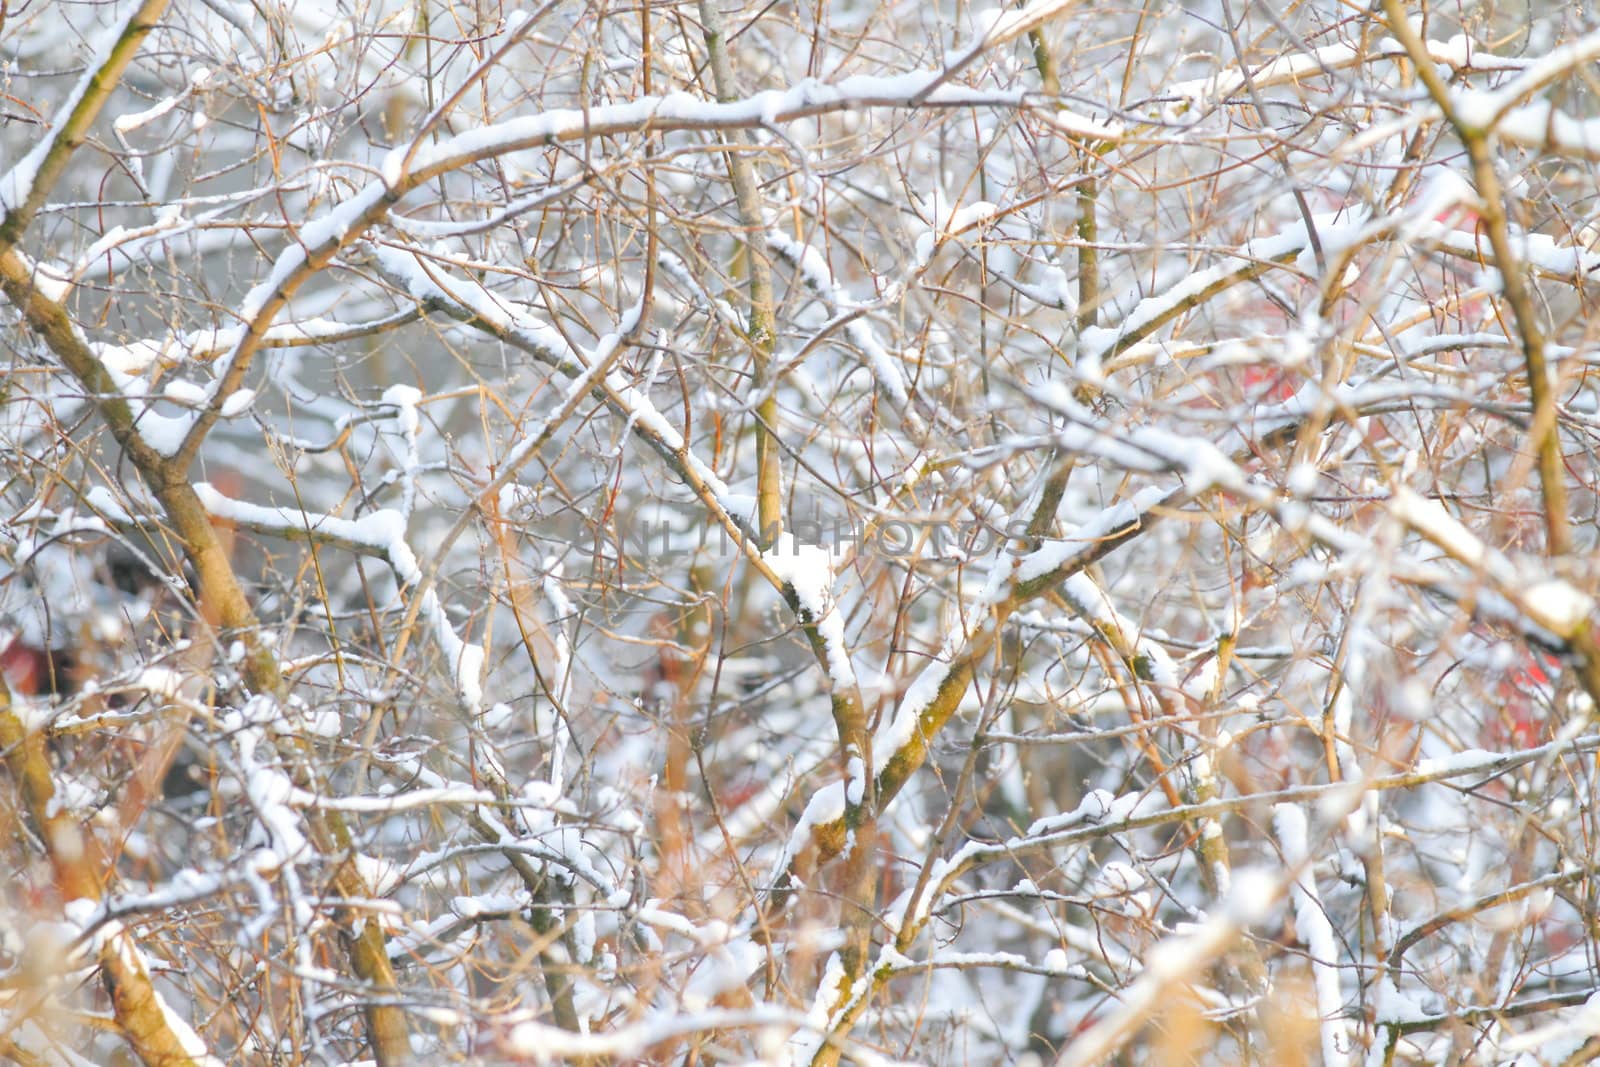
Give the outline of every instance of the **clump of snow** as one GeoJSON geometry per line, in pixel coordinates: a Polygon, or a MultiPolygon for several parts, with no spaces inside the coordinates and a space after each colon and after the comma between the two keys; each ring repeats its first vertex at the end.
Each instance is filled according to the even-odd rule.
{"type": "Polygon", "coordinates": [[[1148,882],[1141,872],[1125,862],[1113,860],[1102,865],[1095,874],[1088,887],[1089,894],[1097,899],[1117,902],[1117,906],[1130,914],[1143,915],[1151,914],[1152,900],[1149,893],[1144,891],[1148,882]]]}
{"type": "Polygon", "coordinates": [[[395,384],[388,387],[382,395],[382,402],[394,406],[398,409],[398,421],[403,432],[416,433],[419,427],[419,418],[417,407],[421,399],[421,392],[413,386],[402,384],[395,384]]]}
{"type": "Polygon", "coordinates": [[[388,895],[399,885],[403,871],[393,860],[380,859],[358,852],[353,857],[356,869],[361,876],[369,894],[380,897],[388,895]]]}
{"type": "Polygon", "coordinates": [[[1451,775],[1480,768],[1488,770],[1505,758],[1503,754],[1476,748],[1470,748],[1441,757],[1428,757],[1417,760],[1413,768],[1414,772],[1421,775],[1451,775]]]}
{"type": "Polygon", "coordinates": [[[1333,1065],[1348,1063],[1353,1046],[1350,1031],[1343,1018],[1343,998],[1340,985],[1341,953],[1337,937],[1320,900],[1311,866],[1311,855],[1305,815],[1300,806],[1284,803],[1273,808],[1273,823],[1285,861],[1291,868],[1301,868],[1292,885],[1296,929],[1309,950],[1322,1039],[1323,1063],[1333,1065]]]}
{"type": "Polygon", "coordinates": [[[855,689],[857,682],[845,642],[843,618],[833,594],[833,566],[829,552],[821,547],[801,544],[788,534],[783,534],[773,549],[762,554],[762,559],[793,592],[803,615],[816,629],[826,648],[826,668],[834,688],[842,690],[855,689]]]}
{"type": "Polygon", "coordinates": [[[168,382],[163,388],[163,395],[168,399],[186,406],[201,407],[206,403],[207,393],[204,387],[194,383],[180,379],[175,379],[168,382]]]}
{"type": "Polygon", "coordinates": [[[255,391],[250,389],[239,389],[229,395],[220,407],[219,412],[221,417],[229,419],[238,417],[248,411],[253,404],[256,397],[255,391]]]}
{"type": "Polygon", "coordinates": [[[1559,634],[1570,634],[1595,613],[1595,600],[1565,581],[1556,579],[1544,579],[1527,588],[1523,594],[1525,601],[1535,614],[1536,618],[1559,634]]]}
{"type": "Polygon", "coordinates": [[[954,211],[945,226],[945,231],[949,234],[954,235],[987,222],[999,214],[1001,209],[995,204],[985,201],[980,201],[954,211]]]}

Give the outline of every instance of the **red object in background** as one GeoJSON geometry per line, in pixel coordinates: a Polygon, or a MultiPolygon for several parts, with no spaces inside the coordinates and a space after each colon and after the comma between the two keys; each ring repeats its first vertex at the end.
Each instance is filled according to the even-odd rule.
{"type": "Polygon", "coordinates": [[[1501,702],[1498,715],[1491,720],[1487,732],[1489,741],[1499,748],[1532,748],[1543,742],[1549,719],[1550,704],[1553,697],[1552,677],[1559,671],[1559,661],[1553,656],[1529,650],[1496,686],[1496,694],[1501,702]]]}
{"type": "Polygon", "coordinates": [[[13,694],[25,697],[58,695],[69,692],[74,688],[71,678],[76,662],[68,651],[39,649],[13,634],[4,639],[5,645],[0,651],[0,671],[13,694]]]}
{"type": "Polygon", "coordinates": [[[718,805],[724,814],[735,810],[765,790],[766,782],[755,778],[747,778],[724,785],[717,793],[718,805]]]}
{"type": "Polygon", "coordinates": [[[1269,364],[1250,364],[1243,369],[1242,382],[1246,389],[1259,400],[1286,401],[1294,396],[1298,388],[1292,376],[1285,368],[1269,364]]]}
{"type": "Polygon", "coordinates": [[[13,635],[6,642],[4,649],[0,651],[0,670],[12,692],[20,696],[34,696],[51,686],[51,657],[48,652],[34,648],[13,635]]]}

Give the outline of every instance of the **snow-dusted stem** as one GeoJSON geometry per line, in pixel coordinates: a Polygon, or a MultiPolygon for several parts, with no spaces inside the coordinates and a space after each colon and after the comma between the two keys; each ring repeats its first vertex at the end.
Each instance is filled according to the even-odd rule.
{"type": "MultiPolygon", "coordinates": [[[[592,395],[625,419],[631,433],[658,455],[692,489],[714,520],[745,548],[747,561],[781,594],[799,622],[817,660],[830,677],[832,709],[847,769],[853,756],[864,767],[861,798],[853,803],[864,813],[880,809],[883,781],[892,781],[891,796],[921,761],[925,746],[910,760],[880,769],[873,763],[864,702],[848,668],[849,658],[830,596],[825,604],[803,601],[794,583],[779,575],[777,568],[802,546],[789,544],[783,552],[762,554],[744,524],[732,517],[717,494],[725,491],[713,474],[643,396],[610,376],[608,362],[590,365],[571,350],[556,350],[537,342],[529,324],[486,318],[440,289],[435,297],[443,309],[462,321],[575,377],[566,402],[538,433],[524,439],[517,454],[525,460],[572,411],[576,399],[592,395]]],[[[838,855],[845,846],[848,819],[830,823],[823,847],[825,859],[838,855]]],[[[965,682],[941,687],[940,724],[953,711],[965,682]]],[[[508,478],[521,463],[502,463],[502,478],[508,478]]],[[[453,540],[455,529],[444,541],[453,540]]]]}
{"type": "MultiPolygon", "coordinates": [[[[95,400],[96,410],[161,506],[198,577],[200,616],[214,621],[222,631],[239,639],[247,651],[239,667],[246,686],[255,693],[283,697],[286,687],[275,654],[262,638],[260,624],[197,491],[183,478],[183,459],[163,457],[138,433],[132,409],[99,359],[92,353],[62,305],[46,297],[34,283],[29,265],[14,251],[0,252],[0,287],[34,330],[95,400]]],[[[347,949],[354,970],[379,999],[391,998],[396,985],[382,930],[376,923],[346,919],[347,949]]],[[[404,1014],[398,1007],[373,1001],[364,1006],[372,1049],[380,1064],[405,1062],[411,1054],[404,1014]]],[[[338,812],[320,810],[309,817],[315,844],[324,855],[341,857],[349,854],[353,840],[338,812]]],[[[360,874],[349,863],[338,863],[333,881],[339,897],[364,900],[372,895],[360,874]]],[[[309,781],[309,770],[302,766],[300,772],[309,781]]]]}
{"type": "MultiPolygon", "coordinates": [[[[1213,893],[1225,895],[1231,883],[1232,863],[1221,820],[1208,818],[1198,821],[1197,853],[1202,865],[1202,874],[1211,882],[1213,893]]],[[[1202,804],[1216,799],[1222,795],[1215,764],[1219,752],[1211,738],[1200,742],[1204,747],[1194,758],[1191,767],[1194,801],[1202,804]]]]}
{"type": "MultiPolygon", "coordinates": [[[[840,849],[846,853],[842,921],[845,936],[836,958],[838,968],[826,971],[819,1000],[832,1004],[849,1004],[866,979],[876,918],[878,871],[876,843],[880,810],[873,749],[865,708],[845,644],[841,608],[832,595],[833,573],[825,552],[813,546],[795,546],[788,537],[776,552],[763,555],[773,570],[784,576],[783,592],[827,677],[844,778],[840,849]],[[796,552],[793,557],[785,557],[784,547],[796,552]]],[[[840,1046],[828,1041],[817,1050],[813,1063],[828,1066],[838,1062],[840,1046]]],[[[836,1021],[847,1030],[848,1016],[836,1021]]]]}
{"type": "Polygon", "coordinates": [[[1350,1042],[1349,1026],[1345,1020],[1340,982],[1340,952],[1338,939],[1320,900],[1307,839],[1307,821],[1305,813],[1298,805],[1284,804],[1274,808],[1274,826],[1285,863],[1292,869],[1299,871],[1292,888],[1296,930],[1309,952],[1325,1067],[1338,1067],[1349,1062],[1350,1042]]]}
{"type": "MultiPolygon", "coordinates": [[[[930,840],[915,883],[907,894],[891,929],[894,935],[888,939],[879,962],[862,981],[852,987],[841,982],[835,993],[845,1003],[832,1020],[832,1033],[839,1036],[846,1035],[877,994],[900,972],[898,967],[884,963],[888,959],[903,959],[921,935],[935,910],[928,905],[937,894],[935,872],[944,868],[937,855],[960,824],[963,805],[960,798],[971,796],[976,770],[986,747],[975,742],[970,748],[942,821],[930,840]]],[[[1005,664],[1005,684],[995,688],[995,692],[1005,691],[1015,682],[1017,658],[1009,658],[1005,664]]],[[[812,1062],[837,1062],[838,1052],[830,1053],[827,1049],[840,1043],[834,1040],[820,1046],[812,1062]]],[[[990,706],[976,732],[979,738],[991,727],[999,706],[990,706]]]]}
{"type": "MultiPolygon", "coordinates": [[[[1075,326],[1078,334],[1098,325],[1098,306],[1101,300],[1101,283],[1097,244],[1098,238],[1097,200],[1099,189],[1098,179],[1093,170],[1099,163],[1098,155],[1080,138],[1072,137],[1071,141],[1083,153],[1085,173],[1077,189],[1078,283],[1078,309],[1075,326]]],[[[1057,451],[1027,529],[1030,536],[1038,537],[1047,534],[1058,512],[1073,466],[1057,451]]],[[[1057,64],[1042,31],[1035,29],[1030,34],[1037,69],[1046,92],[1056,96],[1061,91],[1057,64]]]]}
{"type": "Polygon", "coordinates": [[[1548,550],[1551,556],[1564,556],[1573,549],[1554,389],[1550,381],[1545,341],[1526,272],[1511,244],[1505,208],[1505,194],[1496,171],[1490,141],[1492,130],[1466,121],[1452,103],[1449,90],[1440,77],[1399,0],[1384,0],[1384,10],[1390,29],[1407,50],[1427,91],[1455,130],[1467,150],[1480,203],[1478,210],[1502,278],[1505,298],[1511,306],[1523,352],[1534,415],[1528,435],[1536,456],[1544,507],[1548,550]]]}
{"type": "Polygon", "coordinates": [[[283,686],[276,659],[260,640],[260,626],[205,511],[192,487],[182,478],[174,463],[156,451],[136,430],[135,415],[110,374],[90,350],[61,304],[49,299],[34,285],[31,269],[21,256],[9,251],[0,254],[0,287],[32,328],[95,399],[96,409],[159,502],[181,539],[199,578],[199,597],[209,618],[215,618],[224,628],[236,630],[248,653],[241,667],[248,685],[256,692],[280,693],[283,686]]]}
{"type": "MultiPolygon", "coordinates": [[[[29,729],[12,707],[9,687],[0,681],[0,751],[48,855],[63,901],[99,901],[103,895],[102,858],[92,835],[84,832],[56,794],[44,733],[29,729]]],[[[142,1061],[148,1064],[176,1065],[215,1064],[205,1046],[190,1027],[169,1010],[154,985],[130,932],[122,928],[101,940],[97,961],[112,1001],[116,1023],[142,1061]]]]}
{"type": "Polygon", "coordinates": [[[0,253],[12,249],[59,178],[72,154],[82,143],[144,39],[166,10],[168,0],[145,0],[102,40],[96,57],[61,108],[47,136],[0,178],[0,253]]]}
{"type": "MultiPolygon", "coordinates": [[[[756,408],[756,430],[758,531],[763,545],[771,543],[781,530],[781,478],[776,436],[778,408],[776,394],[769,388],[776,331],[771,265],[764,236],[766,230],[756,177],[746,149],[750,141],[742,131],[728,131],[725,155],[743,234],[744,259],[748,278],[748,337],[754,360],[753,392],[762,399],[756,408]]],[[[699,11],[718,101],[726,104],[739,100],[721,19],[714,0],[700,0],[699,11]]]]}
{"type": "MultiPolygon", "coordinates": [[[[946,863],[929,899],[935,899],[961,876],[986,864],[1057,852],[1063,848],[1120,833],[1245,811],[1263,803],[1330,805],[1344,812],[1355,795],[1347,782],[1328,785],[1300,786],[1270,792],[1231,797],[1172,809],[1137,810],[1122,818],[1103,818],[1099,823],[1034,834],[995,845],[972,843],[960,849],[959,859],[946,863]]],[[[1430,783],[1500,773],[1558,754],[1600,751],[1600,736],[1589,736],[1568,741],[1551,743],[1529,751],[1509,753],[1482,753],[1480,757],[1365,780],[1360,787],[1371,794],[1410,789],[1430,783]]]]}
{"type": "Polygon", "coordinates": [[[1600,654],[1592,619],[1595,607],[1592,599],[1559,577],[1522,570],[1504,556],[1492,550],[1445,511],[1442,506],[1402,487],[1393,494],[1392,507],[1401,521],[1457,561],[1481,570],[1499,592],[1529,621],[1559,638],[1576,657],[1575,672],[1580,685],[1596,707],[1600,707],[1600,654]]]}

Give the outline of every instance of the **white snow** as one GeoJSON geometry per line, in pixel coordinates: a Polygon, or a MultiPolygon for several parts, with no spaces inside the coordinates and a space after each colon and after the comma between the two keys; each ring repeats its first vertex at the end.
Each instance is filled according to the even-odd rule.
{"type": "Polygon", "coordinates": [[[787,865],[789,858],[799,854],[810,842],[811,831],[814,827],[826,825],[845,816],[847,809],[846,782],[834,782],[821,787],[813,793],[791,833],[780,861],[773,866],[780,871],[787,865]]]}
{"type": "Polygon", "coordinates": [[[952,212],[943,229],[947,235],[956,235],[971,228],[980,226],[999,214],[1001,210],[997,205],[986,201],[979,201],[952,212]]]}
{"type": "MultiPolygon", "coordinates": [[[[277,257],[265,278],[250,289],[241,301],[237,316],[247,327],[264,331],[271,322],[257,322],[271,301],[289,294],[310,271],[312,257],[326,257],[372,221],[389,190],[380,182],[370,182],[358,192],[329,211],[305,223],[277,257]]],[[[222,378],[237,356],[249,333],[243,331],[234,345],[221,361],[217,377],[222,378]]]]}
{"type": "MultiPolygon", "coordinates": [[[[292,538],[309,530],[389,562],[402,585],[414,585],[422,579],[422,571],[405,538],[405,517],[393,509],[380,509],[355,521],[291,508],[260,506],[227,498],[208,483],[198,483],[193,487],[209,514],[239,523],[275,531],[292,538]]],[[[482,680],[485,663],[484,647],[464,640],[455,629],[436,590],[429,588],[424,592],[419,614],[426,620],[449,667],[458,693],[473,715],[482,707],[482,680]]]]}
{"type": "Polygon", "coordinates": [[[255,401],[256,395],[255,391],[250,389],[240,389],[230,394],[220,407],[219,412],[222,418],[228,419],[235,418],[249,410],[255,401]]]}
{"type": "Polygon", "coordinates": [[[799,544],[790,534],[783,534],[772,549],[762,554],[761,558],[794,593],[804,617],[813,623],[827,650],[827,670],[835,689],[855,689],[857,682],[845,641],[843,618],[833,594],[833,568],[828,550],[816,546],[799,544]]]}
{"type": "Polygon", "coordinates": [[[1292,868],[1301,868],[1291,890],[1294,903],[1296,931],[1309,950],[1318,1012],[1324,1066],[1331,1067],[1349,1063],[1354,1044],[1343,1011],[1343,996],[1340,985],[1340,945],[1317,892],[1304,812],[1296,805],[1284,803],[1273,807],[1273,823],[1285,863],[1292,868]]]}
{"type": "Polygon", "coordinates": [[[1132,522],[1167,495],[1166,491],[1154,485],[1139,490],[1131,497],[1103,510],[1091,520],[1074,527],[1063,539],[1046,541],[1036,550],[1021,558],[1012,580],[1014,584],[1030,582],[1059,569],[1086,548],[1101,541],[1118,529],[1132,522]]]}
{"type": "Polygon", "coordinates": [[[1515,76],[1491,92],[1469,91],[1458,93],[1452,100],[1452,107],[1463,121],[1482,130],[1493,129],[1517,102],[1531,95],[1571,69],[1600,58],[1600,31],[1592,31],[1553,49],[1543,56],[1529,63],[1515,76]]]}
{"type": "Polygon", "coordinates": [[[921,715],[930,707],[949,674],[950,664],[936,660],[921,670],[902,696],[893,714],[879,727],[873,742],[874,759],[881,767],[890,760],[916,736],[921,715]]]}
{"type": "Polygon", "coordinates": [[[1595,613],[1595,600],[1564,580],[1544,577],[1523,589],[1522,597],[1534,618],[1557,634],[1566,635],[1574,632],[1595,613]]]}
{"type": "Polygon", "coordinates": [[[709,1008],[697,1011],[670,1010],[653,1012],[640,1019],[594,1033],[575,1032],[529,1019],[510,1024],[503,1039],[505,1052],[539,1063],[553,1064],[585,1059],[602,1059],[619,1062],[638,1061],[667,1041],[697,1033],[713,1033],[736,1027],[769,1024],[793,1026],[802,1021],[796,1014],[771,1005],[757,1005],[743,1010],[709,1008]]]}
{"type": "MultiPolygon", "coordinates": [[[[1555,1020],[1503,1039],[1496,1044],[1499,1052],[1513,1055],[1525,1052],[1538,1053],[1537,1062],[1566,1062],[1578,1053],[1584,1043],[1600,1033],[1600,991],[1587,998],[1584,1004],[1555,1020]]],[[[1519,1065],[1528,1061],[1522,1056],[1514,1061],[1519,1065]]]]}
{"type": "Polygon", "coordinates": [[[40,168],[63,132],[67,122],[79,106],[110,58],[114,49],[140,11],[139,5],[129,5],[121,20],[105,28],[96,41],[92,55],[86,64],[83,73],[58,108],[47,133],[39,137],[31,149],[0,177],[0,222],[12,211],[22,207],[30,197],[40,168]]]}
{"type": "Polygon", "coordinates": [[[1425,498],[1402,486],[1391,495],[1390,508],[1395,517],[1435,544],[1449,556],[1483,574],[1501,595],[1507,598],[1532,621],[1561,637],[1570,636],[1595,613],[1595,600],[1563,579],[1536,572],[1533,561],[1515,561],[1488,547],[1437,501],[1425,498]]]}
{"type": "Polygon", "coordinates": [[[113,128],[121,136],[138,129],[173,110],[183,99],[182,95],[167,96],[153,106],[143,111],[123,114],[113,121],[113,128]]]}
{"type": "Polygon", "coordinates": [[[154,450],[164,456],[170,457],[177,454],[194,423],[192,418],[164,416],[146,408],[139,413],[136,424],[137,434],[154,450]]]}
{"type": "MultiPolygon", "coordinates": [[[[1276,234],[1252,239],[1236,250],[1226,250],[1229,258],[1218,265],[1189,273],[1183,280],[1152,295],[1134,294],[1131,311],[1112,327],[1091,327],[1081,332],[1078,355],[1079,373],[1092,380],[1105,359],[1121,345],[1144,337],[1206,294],[1259,272],[1261,261],[1283,261],[1297,256],[1311,248],[1305,222],[1291,223],[1276,234]]],[[[1312,221],[1327,250],[1341,241],[1349,243],[1367,218],[1362,210],[1313,215],[1312,221]]]]}
{"type": "Polygon", "coordinates": [[[207,398],[206,388],[195,383],[179,379],[173,379],[165,384],[163,388],[163,395],[168,399],[187,406],[196,407],[203,406],[207,398]]]}
{"type": "Polygon", "coordinates": [[[1010,839],[1018,846],[1025,840],[1059,832],[1087,824],[1097,826],[1119,823],[1131,818],[1137,813],[1151,811],[1163,804],[1154,794],[1135,792],[1117,796],[1104,789],[1093,789],[1088,792],[1073,811],[1040,817],[1033,822],[1022,837],[1010,839]]]}
{"type": "MultiPolygon", "coordinates": [[[[807,286],[841,310],[848,313],[861,307],[848,298],[837,282],[823,254],[811,246],[794,240],[780,227],[771,227],[767,234],[769,248],[793,262],[807,286]]],[[[854,316],[844,326],[846,335],[865,355],[879,385],[903,412],[909,406],[908,387],[899,364],[884,347],[864,316],[854,316]]]]}
{"type": "Polygon", "coordinates": [[[1417,760],[1413,768],[1415,774],[1431,776],[1457,776],[1465,772],[1491,769],[1506,758],[1505,754],[1474,748],[1469,748],[1440,757],[1426,757],[1417,760]]]}
{"type": "Polygon", "coordinates": [[[399,409],[399,424],[403,432],[414,433],[418,431],[419,421],[417,406],[421,400],[421,392],[416,387],[402,384],[388,386],[382,395],[383,403],[393,405],[399,409]]]}

